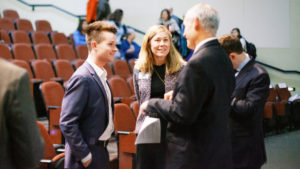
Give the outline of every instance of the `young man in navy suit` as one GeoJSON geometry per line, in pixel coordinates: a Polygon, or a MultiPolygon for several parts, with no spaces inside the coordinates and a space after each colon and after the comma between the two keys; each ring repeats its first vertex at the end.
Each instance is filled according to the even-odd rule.
{"type": "Polygon", "coordinates": [[[109,156],[106,148],[107,142],[114,130],[113,121],[113,102],[111,92],[107,82],[106,76],[107,74],[103,66],[107,63],[112,61],[115,53],[117,51],[116,44],[116,37],[115,35],[117,31],[114,26],[104,21],[98,21],[89,25],[85,31],[89,54],[88,58],[81,67],[79,67],[69,80],[65,95],[63,100],[60,121],[60,127],[66,141],[65,156],[65,168],[70,169],[81,169],[85,168],[96,169],[108,169],[109,163],[109,156]]]}
{"type": "Polygon", "coordinates": [[[259,65],[246,53],[243,50],[240,40],[232,35],[224,35],[219,38],[220,44],[225,50],[233,64],[234,69],[238,72],[235,73],[236,79],[236,86],[232,96],[230,117],[231,123],[231,133],[233,153],[233,165],[234,169],[260,169],[263,164],[266,160],[263,132],[263,113],[264,105],[268,96],[270,80],[267,72],[259,65]]]}

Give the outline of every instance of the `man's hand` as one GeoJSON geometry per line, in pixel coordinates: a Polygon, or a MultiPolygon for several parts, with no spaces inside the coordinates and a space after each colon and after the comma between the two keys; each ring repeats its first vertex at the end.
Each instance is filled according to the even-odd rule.
{"type": "Polygon", "coordinates": [[[174,90],[170,91],[164,94],[164,99],[167,100],[172,100],[173,98],[173,91],[174,90]]]}
{"type": "Polygon", "coordinates": [[[88,161],[84,162],[82,162],[82,165],[86,168],[91,164],[92,160],[92,155],[91,157],[88,161]]]}
{"type": "Polygon", "coordinates": [[[148,102],[150,101],[146,101],[142,103],[140,107],[140,112],[142,115],[146,115],[146,112],[145,111],[148,105],[148,102]]]}

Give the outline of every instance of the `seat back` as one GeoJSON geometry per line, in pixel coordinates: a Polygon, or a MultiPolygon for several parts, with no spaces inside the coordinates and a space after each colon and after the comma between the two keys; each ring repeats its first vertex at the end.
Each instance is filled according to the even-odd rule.
{"type": "Polygon", "coordinates": [[[119,77],[111,77],[109,80],[109,82],[113,96],[114,97],[129,97],[131,96],[131,92],[126,82],[123,78],[119,77]]]}
{"type": "Polygon", "coordinates": [[[68,44],[60,44],[56,46],[56,50],[58,58],[59,59],[63,59],[71,61],[75,60],[76,58],[75,52],[72,46],[68,44]]]}
{"type": "Polygon", "coordinates": [[[74,67],[75,65],[75,69],[77,69],[86,61],[82,59],[77,59],[76,61],[75,59],[74,67]]]}
{"type": "Polygon", "coordinates": [[[55,78],[55,74],[53,69],[49,62],[44,60],[34,60],[36,61],[32,62],[32,67],[35,74],[35,77],[39,79],[43,79],[45,81],[49,81],[53,78],[55,78]]]}
{"type": "Polygon", "coordinates": [[[14,24],[10,19],[6,18],[2,18],[1,20],[0,18],[0,30],[12,31],[15,30],[14,24]]]}
{"type": "Polygon", "coordinates": [[[41,43],[46,44],[51,44],[49,38],[45,32],[41,31],[38,31],[34,32],[31,34],[33,43],[36,44],[43,44],[41,43]]]}
{"type": "Polygon", "coordinates": [[[68,81],[74,72],[74,70],[72,64],[67,60],[63,60],[59,59],[54,62],[55,69],[56,71],[57,77],[61,77],[65,79],[65,81],[68,81]]]}
{"type": "Polygon", "coordinates": [[[138,101],[135,101],[131,103],[131,110],[132,110],[134,114],[136,119],[137,119],[139,112],[139,105],[138,101]]]}
{"type": "Polygon", "coordinates": [[[50,24],[47,20],[37,20],[35,21],[36,31],[51,32],[52,32],[52,28],[50,24]]]}
{"type": "Polygon", "coordinates": [[[55,45],[64,44],[68,44],[68,39],[64,33],[54,32],[52,32],[51,35],[52,44],[55,45]]]}
{"type": "Polygon", "coordinates": [[[19,19],[19,15],[17,11],[12,9],[5,9],[3,12],[3,17],[8,19],[12,21],[13,22],[17,19],[19,19]]]}
{"type": "Polygon", "coordinates": [[[49,81],[42,83],[40,87],[45,103],[47,110],[49,106],[61,106],[64,94],[64,90],[61,84],[57,82],[53,81],[49,81]]]}
{"type": "Polygon", "coordinates": [[[1,40],[6,44],[10,45],[12,43],[10,38],[9,35],[8,31],[4,30],[0,30],[0,40],[1,40]]]}
{"type": "Polygon", "coordinates": [[[88,54],[88,50],[87,45],[80,45],[76,46],[76,51],[79,59],[84,59],[85,60],[87,58],[88,54]]]}
{"type": "Polygon", "coordinates": [[[290,91],[289,91],[287,86],[281,87],[277,84],[275,87],[277,93],[280,100],[281,101],[288,101],[288,100],[291,96],[291,95],[290,91]]]}
{"type": "Polygon", "coordinates": [[[30,44],[25,44],[19,43],[21,44],[14,44],[12,48],[15,60],[16,59],[18,59],[26,61],[29,63],[30,61],[35,59],[35,57],[34,53],[30,44]]]}
{"type": "Polygon", "coordinates": [[[127,83],[130,89],[132,95],[135,95],[134,86],[133,80],[133,76],[131,76],[127,78],[127,83]]]}
{"type": "Polygon", "coordinates": [[[12,56],[11,52],[8,46],[4,44],[0,44],[0,58],[7,59],[5,60],[9,60],[13,59],[12,56]]]}
{"type": "Polygon", "coordinates": [[[126,61],[118,59],[117,59],[112,62],[113,68],[115,75],[119,75],[125,79],[127,79],[130,75],[131,77],[131,71],[130,73],[129,67],[126,61]]]}
{"type": "Polygon", "coordinates": [[[128,62],[129,65],[130,67],[132,73],[135,65],[136,59],[130,59],[128,62]]]}
{"type": "Polygon", "coordinates": [[[18,30],[22,30],[28,32],[32,32],[34,31],[31,21],[27,19],[17,19],[15,23],[16,27],[18,30]]]}
{"type": "Polygon", "coordinates": [[[18,43],[22,43],[31,44],[31,41],[29,37],[28,33],[23,30],[15,30],[17,31],[13,31],[12,34],[12,40],[14,44],[18,43]]]}
{"type": "Polygon", "coordinates": [[[114,124],[115,130],[116,132],[121,131],[134,131],[136,122],[135,117],[134,117],[132,112],[127,104],[122,103],[118,103],[114,105],[114,124]]]}
{"type": "Polygon", "coordinates": [[[54,60],[58,59],[56,58],[56,54],[51,44],[38,44],[34,46],[35,51],[37,56],[37,59],[44,59],[49,61],[50,63],[53,59],[54,60]]]}
{"type": "Polygon", "coordinates": [[[38,126],[40,130],[40,133],[42,137],[44,140],[45,145],[45,149],[43,158],[46,159],[51,159],[56,155],[55,150],[53,146],[52,140],[51,139],[46,128],[45,127],[42,122],[37,121],[38,126]]]}

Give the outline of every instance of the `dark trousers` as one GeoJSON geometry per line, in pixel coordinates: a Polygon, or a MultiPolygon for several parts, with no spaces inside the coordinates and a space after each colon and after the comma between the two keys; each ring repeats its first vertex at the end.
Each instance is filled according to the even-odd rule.
{"type": "Polygon", "coordinates": [[[164,169],[165,167],[165,159],[166,145],[165,143],[162,143],[158,144],[141,144],[137,145],[136,154],[136,165],[137,163],[136,169],[164,169]]]}

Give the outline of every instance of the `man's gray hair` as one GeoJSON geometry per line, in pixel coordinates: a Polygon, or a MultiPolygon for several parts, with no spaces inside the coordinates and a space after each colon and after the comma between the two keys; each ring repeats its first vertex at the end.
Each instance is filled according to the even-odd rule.
{"type": "Polygon", "coordinates": [[[196,17],[200,22],[205,31],[212,34],[212,35],[216,35],[219,25],[219,19],[217,11],[209,5],[200,3],[200,4],[194,6],[187,11],[187,15],[192,18],[194,18],[196,17]]]}

